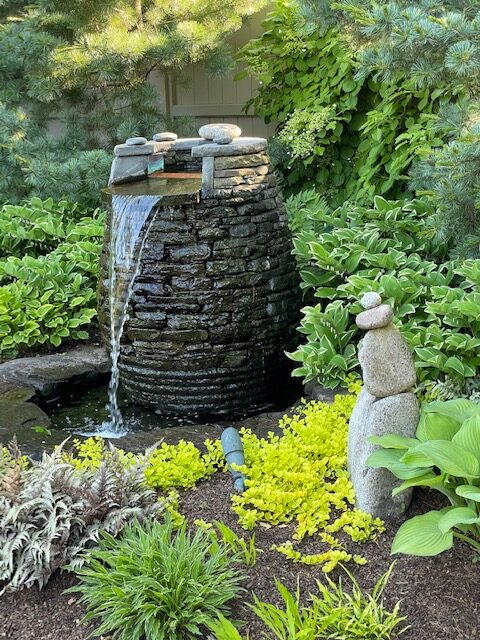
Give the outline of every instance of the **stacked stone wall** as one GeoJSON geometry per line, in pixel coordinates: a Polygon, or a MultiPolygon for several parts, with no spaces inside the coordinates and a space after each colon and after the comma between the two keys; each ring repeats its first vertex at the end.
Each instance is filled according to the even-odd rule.
{"type": "MultiPolygon", "coordinates": [[[[210,162],[211,190],[202,189],[201,202],[171,208],[159,207],[149,233],[142,259],[140,273],[135,282],[122,349],[120,369],[123,386],[136,401],[166,413],[179,415],[226,414],[254,408],[268,401],[278,380],[278,374],[285,361],[284,351],[293,348],[299,313],[299,280],[296,270],[286,212],[266,153],[202,159],[204,164],[210,162]]],[[[106,338],[108,334],[108,313],[105,294],[107,283],[106,277],[102,283],[100,317],[106,338]]],[[[106,253],[103,258],[103,271],[106,275],[106,253]]]]}

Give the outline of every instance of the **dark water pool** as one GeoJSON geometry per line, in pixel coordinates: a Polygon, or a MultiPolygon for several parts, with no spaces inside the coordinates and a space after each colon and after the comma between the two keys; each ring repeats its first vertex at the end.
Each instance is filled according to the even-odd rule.
{"type": "MultiPolygon", "coordinates": [[[[68,434],[88,435],[99,434],[114,437],[109,431],[109,414],[107,406],[107,379],[101,385],[91,386],[81,383],[64,388],[56,397],[43,403],[43,408],[51,418],[50,429],[61,431],[68,434]]],[[[187,419],[164,416],[134,403],[119,389],[119,403],[124,423],[123,435],[149,432],[180,427],[199,427],[200,421],[194,414],[187,419]]],[[[221,428],[248,417],[266,412],[281,412],[291,406],[301,394],[301,388],[298,381],[289,379],[272,398],[270,403],[256,407],[248,413],[222,416],[217,415],[210,420],[202,416],[201,423],[221,428]]]]}

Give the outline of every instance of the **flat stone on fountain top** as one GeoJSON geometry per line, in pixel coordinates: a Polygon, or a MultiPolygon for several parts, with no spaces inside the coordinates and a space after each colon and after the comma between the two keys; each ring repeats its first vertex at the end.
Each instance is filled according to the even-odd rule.
{"type": "Polygon", "coordinates": [[[122,157],[144,155],[152,155],[155,151],[155,144],[152,140],[151,142],[146,141],[145,143],[139,144],[130,144],[126,143],[117,145],[114,148],[114,153],[116,157],[122,157]]]}
{"type": "Polygon", "coordinates": [[[263,138],[251,137],[240,137],[235,139],[229,144],[217,144],[213,142],[200,145],[196,147],[192,148],[192,157],[230,156],[236,156],[253,154],[266,151],[267,147],[267,140],[263,138]]]}
{"type": "Polygon", "coordinates": [[[140,137],[136,136],[138,137],[134,137],[128,138],[125,142],[125,144],[129,146],[134,146],[143,145],[147,143],[147,139],[143,137],[140,137]]]}

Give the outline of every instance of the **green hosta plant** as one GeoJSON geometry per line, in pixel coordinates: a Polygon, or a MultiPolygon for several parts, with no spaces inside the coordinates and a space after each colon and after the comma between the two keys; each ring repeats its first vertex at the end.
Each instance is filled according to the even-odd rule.
{"type": "Polygon", "coordinates": [[[420,556],[433,556],[451,548],[455,538],[466,541],[480,554],[480,404],[466,399],[459,399],[443,402],[435,402],[424,405],[415,438],[404,438],[394,434],[369,439],[382,447],[371,455],[368,462],[373,467],[384,467],[404,482],[393,491],[394,496],[410,487],[430,487],[447,496],[451,506],[415,517],[403,524],[398,531],[392,544],[392,553],[403,553],[420,556]]]}
{"type": "Polygon", "coordinates": [[[476,376],[480,361],[480,321],[478,315],[480,300],[480,260],[445,260],[450,244],[438,238],[432,202],[427,198],[408,201],[389,201],[377,195],[371,208],[347,204],[331,212],[323,201],[307,191],[304,196],[298,195],[287,203],[293,228],[297,230],[294,237],[294,249],[302,280],[302,289],[310,300],[318,299],[318,304],[305,307],[299,331],[307,338],[290,357],[300,365],[293,373],[307,380],[316,379],[329,388],[342,384],[348,374],[358,366],[356,347],[362,335],[355,324],[355,316],[361,309],[358,301],[362,294],[372,290],[380,293],[384,301],[394,307],[396,321],[414,354],[419,378],[423,385],[440,380],[451,379],[462,382],[476,376]]]}
{"type": "Polygon", "coordinates": [[[218,543],[213,544],[208,533],[199,529],[194,536],[187,532],[185,526],[176,531],[168,518],[164,524],[154,520],[147,521],[142,525],[136,522],[126,527],[118,540],[106,533],[101,536],[99,548],[85,556],[85,564],[78,572],[81,583],[69,590],[83,594],[81,600],[88,610],[85,620],[99,618],[101,622],[96,634],[112,634],[120,640],[146,639],[153,640],[180,638],[185,640],[203,635],[202,628],[217,620],[218,616],[229,612],[228,603],[240,593],[241,573],[235,568],[227,547],[218,543]]]}
{"type": "Polygon", "coordinates": [[[87,339],[89,335],[86,329],[96,314],[96,285],[103,232],[103,214],[96,209],[90,216],[76,205],[65,202],[54,203],[51,199],[44,201],[34,197],[30,202],[18,206],[6,205],[0,209],[0,356],[14,356],[23,349],[46,343],[57,347],[67,338],[77,340],[87,339]]]}

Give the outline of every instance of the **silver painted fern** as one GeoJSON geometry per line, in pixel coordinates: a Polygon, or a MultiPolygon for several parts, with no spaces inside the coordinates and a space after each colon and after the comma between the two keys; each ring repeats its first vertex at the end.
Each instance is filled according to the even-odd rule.
{"type": "Polygon", "coordinates": [[[97,542],[100,529],[116,536],[128,521],[157,515],[161,507],[154,492],[145,486],[142,462],[125,468],[122,464],[115,449],[106,452],[99,469],[80,472],[63,459],[60,447],[52,454],[44,454],[41,462],[33,462],[27,469],[17,468],[17,482],[7,487],[5,477],[0,479],[0,588],[0,595],[6,591],[14,591],[37,583],[41,588],[45,585],[54,571],[69,565],[74,569],[83,563],[82,553],[97,542]]]}

